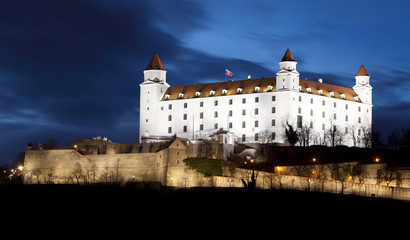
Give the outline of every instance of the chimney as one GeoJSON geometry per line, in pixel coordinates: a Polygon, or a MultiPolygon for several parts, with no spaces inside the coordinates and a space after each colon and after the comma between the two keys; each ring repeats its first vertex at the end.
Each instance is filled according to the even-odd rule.
{"type": "Polygon", "coordinates": [[[322,78],[319,78],[318,81],[320,83],[324,82],[323,81],[322,78]]]}

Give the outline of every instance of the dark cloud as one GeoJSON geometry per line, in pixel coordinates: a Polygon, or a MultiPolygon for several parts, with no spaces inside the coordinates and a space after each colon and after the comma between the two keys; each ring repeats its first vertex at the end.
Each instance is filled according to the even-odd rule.
{"type": "Polygon", "coordinates": [[[0,8],[0,51],[3,55],[0,59],[0,127],[1,135],[7,137],[0,140],[1,150],[9,158],[18,151],[22,151],[27,142],[35,140],[46,141],[50,136],[58,139],[61,143],[79,138],[85,138],[98,135],[106,135],[116,142],[131,142],[138,139],[139,82],[143,80],[143,72],[154,51],[158,52],[165,65],[169,64],[168,79],[172,85],[199,83],[210,79],[223,80],[225,67],[229,67],[240,78],[255,73],[270,73],[267,69],[246,60],[218,58],[183,47],[180,38],[191,31],[204,27],[199,19],[206,17],[194,2],[180,1],[174,4],[167,1],[153,3],[146,1],[114,3],[110,1],[102,2],[86,1],[2,1],[0,8]]]}

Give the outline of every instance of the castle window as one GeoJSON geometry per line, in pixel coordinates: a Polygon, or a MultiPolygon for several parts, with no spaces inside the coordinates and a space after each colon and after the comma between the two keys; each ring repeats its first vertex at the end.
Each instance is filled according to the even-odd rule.
{"type": "Polygon", "coordinates": [[[246,122],[244,120],[242,123],[242,128],[246,128],[246,122]]]}
{"type": "Polygon", "coordinates": [[[277,120],[273,119],[271,121],[271,126],[275,126],[276,125],[276,121],[277,120]]]}
{"type": "Polygon", "coordinates": [[[311,109],[310,112],[310,116],[313,116],[313,109],[311,109]]]}
{"type": "Polygon", "coordinates": [[[242,134],[242,142],[245,142],[246,140],[246,135],[244,134],[242,134]]]}
{"type": "Polygon", "coordinates": [[[232,122],[229,122],[229,128],[232,128],[232,122]]]}
{"type": "Polygon", "coordinates": [[[259,101],[259,97],[255,97],[255,103],[258,103],[259,101]]]}
{"type": "Polygon", "coordinates": [[[358,112],[361,112],[361,107],[359,105],[358,110],[358,112]]]}
{"type": "Polygon", "coordinates": [[[183,126],[183,132],[187,132],[187,126],[185,126],[187,125],[183,126]]]}
{"type": "Polygon", "coordinates": [[[255,135],[254,140],[257,141],[258,141],[258,133],[255,133],[255,135]]]}
{"type": "Polygon", "coordinates": [[[334,114],[334,119],[336,120],[337,119],[336,114],[335,112],[334,114]]]}
{"type": "Polygon", "coordinates": [[[318,90],[318,93],[321,95],[323,95],[323,90],[318,90]]]}
{"type": "Polygon", "coordinates": [[[216,91],[212,90],[210,92],[210,96],[214,96],[215,92],[216,91]]]}
{"type": "Polygon", "coordinates": [[[311,93],[311,88],[306,88],[307,92],[310,93],[311,93]]]}
{"type": "Polygon", "coordinates": [[[229,110],[229,116],[232,117],[233,111],[231,110],[229,110]]]}
{"type": "Polygon", "coordinates": [[[246,102],[246,98],[242,98],[242,103],[245,104],[246,102]]]}
{"type": "Polygon", "coordinates": [[[203,107],[203,101],[200,102],[200,107],[203,107]]]}
{"type": "Polygon", "coordinates": [[[272,136],[271,134],[272,140],[275,140],[276,135],[275,132],[272,132],[272,136]]]}
{"type": "Polygon", "coordinates": [[[268,91],[272,91],[273,90],[273,86],[272,85],[268,85],[268,91]]]}
{"type": "Polygon", "coordinates": [[[168,133],[172,133],[172,127],[168,127],[168,133]]]}
{"type": "Polygon", "coordinates": [[[200,124],[200,130],[203,130],[203,124],[200,124]]]}
{"type": "Polygon", "coordinates": [[[253,126],[258,127],[259,125],[258,120],[255,120],[255,125],[253,126]]]}
{"type": "Polygon", "coordinates": [[[167,95],[166,93],[165,98],[167,101],[170,97],[170,95],[168,94],[167,95]]]}
{"type": "Polygon", "coordinates": [[[325,100],[322,100],[322,105],[325,106],[325,100]]]}
{"type": "Polygon", "coordinates": [[[199,97],[201,93],[202,92],[197,91],[195,94],[196,97],[199,97]]]}
{"type": "Polygon", "coordinates": [[[172,104],[169,104],[168,107],[169,110],[173,109],[172,108],[172,104]]]}
{"type": "Polygon", "coordinates": [[[303,101],[302,100],[302,96],[299,96],[299,102],[303,101]]]}
{"type": "Polygon", "coordinates": [[[188,103],[184,103],[184,108],[187,108],[188,104],[187,106],[188,103]]]}
{"type": "Polygon", "coordinates": [[[242,111],[242,115],[245,116],[246,114],[246,110],[244,108],[242,111]]]}
{"type": "Polygon", "coordinates": [[[184,94],[185,93],[179,93],[179,97],[180,99],[183,98],[184,94]]]}
{"type": "Polygon", "coordinates": [[[259,92],[260,88],[259,86],[255,86],[255,92],[259,92]]]}
{"type": "MultiPolygon", "coordinates": [[[[298,86],[298,90],[301,91],[302,91],[302,87],[300,86],[298,86]]],[[[293,81],[294,81],[294,80],[293,79],[293,81]]]]}
{"type": "Polygon", "coordinates": [[[334,92],[329,92],[329,95],[332,97],[334,97],[334,92]]]}
{"type": "Polygon", "coordinates": [[[233,99],[229,99],[229,105],[232,105],[233,103],[233,99]]]}
{"type": "Polygon", "coordinates": [[[255,115],[258,115],[259,111],[259,109],[257,108],[255,108],[255,115]]]}
{"type": "Polygon", "coordinates": [[[299,115],[297,117],[297,126],[298,128],[302,128],[302,117],[303,116],[299,115]]]}
{"type": "Polygon", "coordinates": [[[344,100],[345,98],[345,94],[340,94],[340,95],[344,100]]]}
{"type": "Polygon", "coordinates": [[[298,111],[298,113],[301,114],[301,108],[299,106],[298,111]]]}
{"type": "Polygon", "coordinates": [[[358,117],[358,123],[361,123],[361,117],[358,117]]]}
{"type": "Polygon", "coordinates": [[[214,102],[214,106],[218,106],[218,100],[215,100],[214,102]]]}
{"type": "Polygon", "coordinates": [[[272,113],[275,113],[276,112],[276,108],[274,107],[272,107],[272,111],[271,109],[272,113]]]}
{"type": "Polygon", "coordinates": [[[348,121],[348,115],[345,116],[345,121],[348,121]]]}
{"type": "Polygon", "coordinates": [[[228,90],[227,89],[223,89],[222,92],[223,95],[226,95],[228,90]]]}
{"type": "Polygon", "coordinates": [[[358,96],[356,96],[354,97],[355,101],[359,101],[359,100],[358,96]]]}
{"type": "Polygon", "coordinates": [[[146,119],[146,122],[148,122],[148,119],[146,119]]]}
{"type": "Polygon", "coordinates": [[[274,94],[272,97],[272,101],[276,101],[276,96],[274,94]]]}
{"type": "Polygon", "coordinates": [[[200,119],[203,119],[203,112],[200,112],[200,119]]]}
{"type": "Polygon", "coordinates": [[[322,127],[323,132],[325,129],[325,124],[323,122],[322,127]]]}
{"type": "Polygon", "coordinates": [[[168,121],[172,121],[172,115],[168,115],[168,121]]]}
{"type": "Polygon", "coordinates": [[[214,129],[218,129],[218,123],[215,123],[214,125],[214,129]]]}
{"type": "Polygon", "coordinates": [[[322,117],[325,118],[325,112],[323,110],[322,115],[322,117]]]}
{"type": "Polygon", "coordinates": [[[335,101],[334,103],[334,107],[335,109],[337,105],[335,101]]]}
{"type": "Polygon", "coordinates": [[[214,117],[217,118],[218,116],[218,112],[216,110],[214,113],[214,117]]]}
{"type": "Polygon", "coordinates": [[[237,93],[242,93],[242,90],[244,89],[240,88],[237,88],[237,93]]]}
{"type": "Polygon", "coordinates": [[[348,108],[348,104],[346,104],[345,107],[346,111],[348,108]]]}
{"type": "Polygon", "coordinates": [[[183,120],[187,120],[187,114],[185,114],[187,113],[183,114],[183,120]]]}

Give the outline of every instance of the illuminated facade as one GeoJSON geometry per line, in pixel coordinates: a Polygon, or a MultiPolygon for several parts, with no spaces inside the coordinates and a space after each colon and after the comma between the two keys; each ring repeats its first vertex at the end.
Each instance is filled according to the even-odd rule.
{"type": "Polygon", "coordinates": [[[173,135],[191,140],[206,139],[222,129],[235,135],[234,139],[227,140],[252,143],[269,141],[279,143],[285,143],[284,130],[287,122],[300,132],[307,129],[309,133],[307,145],[318,144],[330,145],[329,134],[333,128],[337,134],[337,144],[363,146],[363,136],[365,131],[371,128],[372,120],[372,88],[369,83],[369,76],[365,68],[361,66],[356,76],[356,85],[352,88],[345,87],[324,83],[322,79],[315,81],[299,78],[299,74],[296,68],[297,63],[288,49],[279,64],[279,70],[274,77],[268,78],[240,80],[181,86],[170,86],[166,80],[166,71],[156,52],[144,72],[144,81],[140,85],[140,140],[151,141],[161,140],[173,135]]]}

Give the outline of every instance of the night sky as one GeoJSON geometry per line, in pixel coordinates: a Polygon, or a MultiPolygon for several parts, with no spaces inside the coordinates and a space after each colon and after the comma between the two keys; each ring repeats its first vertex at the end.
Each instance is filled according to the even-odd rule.
{"type": "Polygon", "coordinates": [[[154,52],[158,53],[167,71],[167,82],[172,86],[211,82],[224,81],[225,67],[235,73],[234,80],[243,80],[250,74],[255,78],[264,77],[274,77],[283,54],[288,47],[298,63],[297,69],[303,78],[314,80],[321,77],[324,82],[350,87],[356,83],[354,77],[362,64],[366,67],[373,90],[373,111],[374,126],[385,138],[394,128],[410,128],[410,1],[271,1],[224,1],[218,0],[196,1],[94,1],[80,0],[36,1],[1,0],[0,8],[0,164],[9,163],[32,141],[46,142],[48,138],[54,138],[62,145],[75,139],[105,136],[117,143],[130,143],[138,140],[139,104],[139,83],[143,81],[143,72],[154,52]]]}

